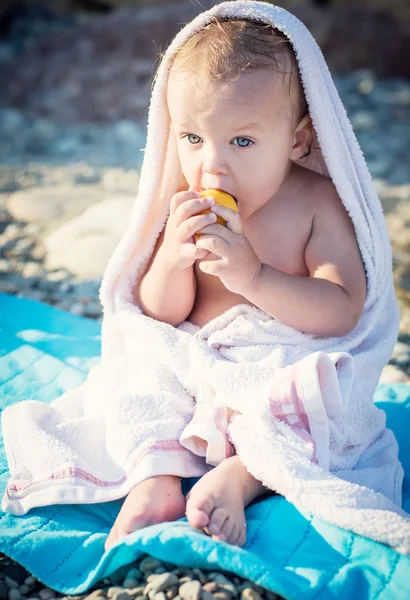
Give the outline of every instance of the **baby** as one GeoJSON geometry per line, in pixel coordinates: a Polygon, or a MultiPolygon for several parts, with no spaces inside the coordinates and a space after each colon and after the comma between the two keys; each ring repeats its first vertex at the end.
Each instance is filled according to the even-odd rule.
{"type": "MultiPolygon", "coordinates": [[[[254,305],[289,326],[314,336],[337,337],[346,335],[354,328],[362,313],[366,295],[366,276],[352,223],[330,178],[303,167],[303,159],[310,154],[314,133],[298,72],[297,62],[288,39],[272,26],[243,19],[216,19],[197,33],[176,53],[170,71],[167,98],[172,130],[176,140],[183,176],[179,190],[170,200],[170,214],[145,273],[135,294],[147,315],[177,327],[186,320],[200,327],[237,304],[254,305]],[[216,205],[212,198],[199,196],[208,187],[222,190],[234,196],[239,212],[216,205]],[[217,214],[225,219],[227,226],[216,224],[217,214]]],[[[179,477],[171,475],[156,476],[142,482],[129,493],[106,542],[107,549],[126,533],[156,523],[175,520],[185,515],[193,527],[203,529],[216,539],[243,547],[246,540],[245,506],[269,491],[246,470],[237,455],[225,460],[207,473],[195,484],[185,502],[179,477]]]]}

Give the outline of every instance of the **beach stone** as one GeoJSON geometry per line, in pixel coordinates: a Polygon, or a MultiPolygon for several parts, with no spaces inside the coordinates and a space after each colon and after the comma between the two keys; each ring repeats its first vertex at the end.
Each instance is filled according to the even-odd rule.
{"type": "Polygon", "coordinates": [[[225,591],[233,596],[237,594],[237,590],[236,590],[234,585],[223,575],[216,575],[213,580],[223,591],[225,591]]]}
{"type": "Polygon", "coordinates": [[[143,594],[144,589],[145,585],[140,585],[127,591],[130,592],[128,593],[134,597],[134,598],[138,596],[142,596],[143,594]]]}
{"type": "Polygon", "coordinates": [[[163,591],[174,585],[178,585],[179,581],[175,574],[168,572],[156,575],[152,575],[150,581],[150,589],[155,595],[159,592],[163,591]]]}
{"type": "Polygon", "coordinates": [[[211,592],[207,591],[202,589],[201,592],[200,599],[203,600],[212,600],[214,596],[213,595],[211,592]]]}
{"type": "Polygon", "coordinates": [[[131,596],[132,597],[128,592],[123,589],[120,590],[122,591],[118,591],[113,594],[112,599],[113,600],[130,600],[131,596]]]}
{"type": "Polygon", "coordinates": [[[205,574],[201,569],[197,568],[193,568],[192,571],[193,576],[197,577],[201,583],[202,584],[206,584],[208,580],[205,574]]]}
{"type": "Polygon", "coordinates": [[[173,600],[178,594],[178,586],[172,586],[172,587],[168,589],[165,593],[167,599],[169,600],[173,600]]]}
{"type": "Polygon", "coordinates": [[[20,600],[21,596],[21,595],[20,591],[16,588],[10,588],[8,592],[8,600],[20,600]]]}
{"type": "Polygon", "coordinates": [[[218,589],[218,585],[213,581],[212,581],[205,583],[203,586],[203,590],[209,592],[209,593],[213,593],[217,591],[218,589]]]}
{"type": "Polygon", "coordinates": [[[392,357],[396,359],[403,357],[403,356],[409,358],[410,356],[410,346],[407,344],[401,341],[397,342],[394,348],[392,357]]]}
{"type": "Polygon", "coordinates": [[[18,191],[11,195],[7,205],[7,209],[14,218],[26,222],[35,223],[43,227],[49,228],[51,224],[54,227],[70,220],[77,216],[90,206],[101,201],[102,190],[88,186],[76,186],[76,189],[70,186],[52,187],[41,187],[18,191]]]}
{"type": "Polygon", "coordinates": [[[126,577],[126,579],[134,579],[139,580],[141,577],[141,573],[139,569],[135,567],[131,568],[133,569],[128,570],[126,577]]]}
{"type": "Polygon", "coordinates": [[[167,600],[167,597],[164,592],[159,592],[154,595],[154,600],[167,600]]]}
{"type": "Polygon", "coordinates": [[[232,596],[229,592],[221,588],[218,591],[213,594],[214,599],[215,598],[217,598],[220,600],[231,600],[232,596]]]}
{"type": "Polygon", "coordinates": [[[380,378],[380,383],[406,383],[410,382],[408,375],[402,371],[392,364],[387,364],[383,369],[380,378]]]}
{"type": "Polygon", "coordinates": [[[114,597],[114,594],[122,592],[124,590],[120,587],[116,586],[111,586],[113,587],[109,587],[106,591],[106,596],[109,600],[110,599],[114,597]]]}
{"type": "Polygon", "coordinates": [[[38,581],[34,576],[30,575],[24,580],[24,584],[28,585],[29,586],[35,585],[37,582],[38,581]]]}
{"type": "Polygon", "coordinates": [[[41,599],[42,600],[50,600],[55,597],[55,593],[52,589],[48,588],[43,588],[43,589],[39,591],[39,596],[41,599]]]}
{"type": "Polygon", "coordinates": [[[8,588],[12,589],[14,588],[18,588],[19,584],[14,580],[8,576],[6,575],[4,579],[5,583],[7,584],[8,588]]]}
{"type": "Polygon", "coordinates": [[[0,279],[0,292],[11,294],[15,294],[18,292],[18,288],[14,281],[0,279]]]}
{"type": "MultiPolygon", "coordinates": [[[[138,579],[130,578],[127,577],[124,581],[123,583],[123,587],[129,590],[135,589],[138,583],[138,579]]],[[[87,316],[91,316],[89,308],[89,304],[85,307],[84,314],[87,316]]],[[[101,314],[101,309],[100,305],[98,305],[98,309],[96,313],[97,315],[101,314]]],[[[92,303],[96,305],[98,304],[96,303],[92,303]]]]}
{"type": "Polygon", "coordinates": [[[56,229],[44,242],[48,253],[46,263],[47,269],[65,268],[75,275],[85,279],[102,276],[109,259],[128,225],[133,199],[122,195],[103,201],[89,208],[78,217],[56,229]]]}
{"type": "Polygon", "coordinates": [[[251,587],[248,587],[241,591],[241,600],[262,600],[262,597],[260,593],[251,587]]]}
{"type": "Polygon", "coordinates": [[[202,587],[200,582],[196,580],[193,580],[188,582],[183,583],[179,588],[179,594],[183,600],[199,600],[202,587]]]}
{"type": "Polygon", "coordinates": [[[27,595],[27,594],[30,590],[29,586],[23,584],[18,587],[20,588],[18,588],[22,595],[27,595]]]}

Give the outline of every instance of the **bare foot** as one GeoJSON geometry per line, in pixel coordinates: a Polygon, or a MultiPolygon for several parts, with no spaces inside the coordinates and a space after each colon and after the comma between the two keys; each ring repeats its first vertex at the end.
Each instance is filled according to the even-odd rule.
{"type": "Polygon", "coordinates": [[[239,546],[243,546],[246,541],[246,523],[244,511],[245,507],[255,498],[270,492],[246,470],[239,457],[235,455],[226,459],[216,467],[202,476],[200,480],[194,485],[189,494],[186,507],[186,515],[189,522],[194,528],[203,529],[215,539],[239,546]]]}
{"type": "Polygon", "coordinates": [[[131,490],[125,500],[105,543],[105,550],[109,549],[122,537],[138,529],[155,524],[168,521],[174,521],[185,516],[185,499],[181,490],[181,481],[179,477],[171,475],[160,475],[143,481],[131,490]]]}

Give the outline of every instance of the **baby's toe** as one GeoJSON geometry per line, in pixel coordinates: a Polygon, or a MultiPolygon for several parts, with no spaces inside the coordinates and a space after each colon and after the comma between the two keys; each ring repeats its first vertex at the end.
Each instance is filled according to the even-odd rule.
{"type": "Polygon", "coordinates": [[[222,507],[215,509],[212,513],[210,517],[210,521],[207,527],[208,530],[211,535],[215,535],[219,534],[225,522],[228,518],[228,513],[226,509],[222,507]]]}
{"type": "Polygon", "coordinates": [[[239,547],[243,547],[246,543],[246,523],[244,523],[239,526],[238,530],[238,534],[236,539],[233,543],[233,544],[238,546],[239,547]]]}
{"type": "Polygon", "coordinates": [[[222,526],[219,533],[214,537],[221,540],[231,544],[237,537],[237,533],[236,529],[235,524],[231,518],[227,518],[222,526]]]}
{"type": "Polygon", "coordinates": [[[186,505],[186,515],[189,522],[193,527],[198,528],[202,528],[207,526],[210,522],[210,516],[214,508],[214,503],[213,499],[209,497],[199,498],[195,498],[195,495],[191,495],[186,505]]]}

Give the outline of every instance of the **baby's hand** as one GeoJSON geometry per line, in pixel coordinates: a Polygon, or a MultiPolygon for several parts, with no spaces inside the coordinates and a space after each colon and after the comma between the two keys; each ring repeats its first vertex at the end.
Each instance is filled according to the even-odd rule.
{"type": "Polygon", "coordinates": [[[262,269],[262,264],[254,250],[244,234],[243,225],[239,214],[228,208],[216,205],[210,209],[214,214],[222,217],[227,223],[226,227],[218,224],[207,225],[200,231],[201,235],[196,241],[197,248],[204,249],[212,253],[212,257],[201,260],[199,267],[203,272],[212,275],[218,276],[228,290],[246,297],[247,291],[252,285],[262,269]]]}
{"type": "Polygon", "coordinates": [[[199,230],[205,226],[214,223],[217,217],[214,213],[197,214],[213,206],[216,202],[211,198],[202,198],[195,188],[190,188],[189,190],[176,193],[172,198],[170,204],[170,214],[165,228],[164,239],[161,250],[169,263],[174,267],[184,269],[190,267],[196,260],[208,256],[209,252],[196,246],[194,235],[199,230]]]}

